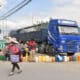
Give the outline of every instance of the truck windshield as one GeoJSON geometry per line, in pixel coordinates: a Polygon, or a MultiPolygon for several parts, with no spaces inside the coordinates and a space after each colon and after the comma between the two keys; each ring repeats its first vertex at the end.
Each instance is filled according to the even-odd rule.
{"type": "Polygon", "coordinates": [[[79,35],[79,32],[78,27],[71,27],[63,26],[59,26],[59,33],[62,34],[74,34],[79,35]]]}

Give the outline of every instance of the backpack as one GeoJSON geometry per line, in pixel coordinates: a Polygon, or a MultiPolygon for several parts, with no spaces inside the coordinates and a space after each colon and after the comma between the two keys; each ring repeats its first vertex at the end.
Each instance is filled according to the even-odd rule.
{"type": "Polygon", "coordinates": [[[9,47],[9,50],[11,54],[17,54],[21,51],[20,50],[16,45],[13,45],[9,47]]]}

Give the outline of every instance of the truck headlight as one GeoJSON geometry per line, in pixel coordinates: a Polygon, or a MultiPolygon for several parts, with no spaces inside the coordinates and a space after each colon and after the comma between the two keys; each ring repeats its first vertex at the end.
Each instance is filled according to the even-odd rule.
{"type": "Polygon", "coordinates": [[[59,46],[58,50],[63,50],[63,46],[61,44],[60,47],[59,46]]]}
{"type": "Polygon", "coordinates": [[[65,43],[65,40],[62,40],[61,43],[65,43]]]}

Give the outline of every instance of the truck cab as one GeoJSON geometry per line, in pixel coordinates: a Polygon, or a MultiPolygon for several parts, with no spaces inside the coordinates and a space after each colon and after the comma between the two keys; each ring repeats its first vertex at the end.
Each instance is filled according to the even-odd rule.
{"type": "Polygon", "coordinates": [[[67,53],[67,55],[70,55],[80,52],[80,37],[79,28],[77,22],[75,21],[63,19],[51,19],[49,23],[48,30],[48,44],[52,44],[53,46],[56,51],[56,52],[61,53],[67,53]]]}

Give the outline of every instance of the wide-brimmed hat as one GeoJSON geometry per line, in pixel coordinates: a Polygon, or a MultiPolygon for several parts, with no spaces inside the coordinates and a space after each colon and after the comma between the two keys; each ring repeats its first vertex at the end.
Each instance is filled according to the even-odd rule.
{"type": "Polygon", "coordinates": [[[17,38],[11,38],[11,40],[9,40],[13,43],[17,43],[16,44],[19,42],[15,39],[17,38]]]}
{"type": "Polygon", "coordinates": [[[15,39],[17,38],[11,38],[11,37],[5,42],[8,43],[13,43],[17,44],[19,42],[15,39]]]}

